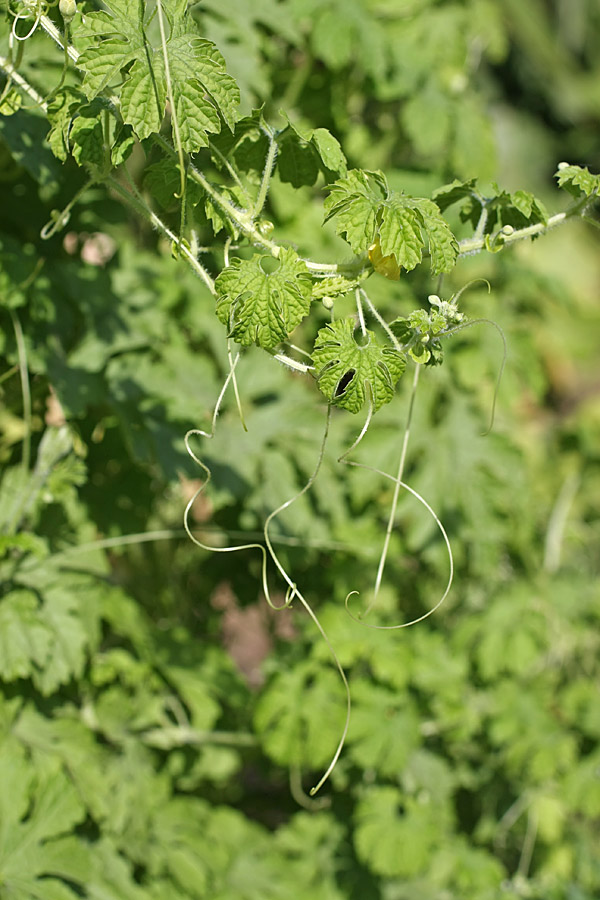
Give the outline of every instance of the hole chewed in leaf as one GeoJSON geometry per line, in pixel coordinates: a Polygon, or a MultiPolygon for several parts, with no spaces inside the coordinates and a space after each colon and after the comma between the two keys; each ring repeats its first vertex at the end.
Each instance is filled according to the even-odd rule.
{"type": "Polygon", "coordinates": [[[356,373],[355,369],[350,369],[345,373],[339,381],[336,388],[334,396],[337,398],[343,395],[350,384],[356,373]]]}

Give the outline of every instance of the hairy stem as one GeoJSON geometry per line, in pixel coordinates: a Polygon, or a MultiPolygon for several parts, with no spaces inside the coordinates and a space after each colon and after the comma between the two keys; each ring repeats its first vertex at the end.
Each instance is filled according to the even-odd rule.
{"type": "Polygon", "coordinates": [[[274,138],[273,134],[269,133],[269,147],[263,171],[260,188],[255,202],[253,214],[255,219],[261,212],[265,203],[269,185],[278,150],[278,146],[274,138]]]}
{"type": "Polygon", "coordinates": [[[175,146],[179,160],[180,182],[181,216],[180,234],[183,238],[185,227],[186,187],[186,167],[178,119],[172,85],[163,14],[162,0],[157,0],[156,6],[158,17],[165,74],[175,146]]]}
{"type": "Polygon", "coordinates": [[[208,272],[194,255],[185,242],[178,237],[148,206],[132,184],[132,189],[135,193],[126,189],[114,176],[109,176],[106,180],[109,185],[155,228],[177,246],[180,252],[195,272],[205,283],[211,293],[214,294],[214,281],[208,272]]]}
{"type": "Polygon", "coordinates": [[[0,68],[5,72],[9,79],[27,95],[42,111],[47,112],[48,107],[46,101],[26,79],[19,73],[10,60],[3,56],[0,56],[0,68]]]}

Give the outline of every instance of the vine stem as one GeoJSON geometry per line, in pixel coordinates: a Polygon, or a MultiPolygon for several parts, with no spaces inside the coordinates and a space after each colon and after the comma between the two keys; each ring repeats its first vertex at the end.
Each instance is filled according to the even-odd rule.
{"type": "Polygon", "coordinates": [[[43,111],[47,113],[48,105],[44,99],[35,89],[18,71],[9,59],[0,55],[0,67],[15,84],[43,111]]]}
{"type": "MultiPolygon", "coordinates": [[[[590,198],[585,196],[585,202],[579,201],[570,208],[549,218],[546,223],[541,222],[516,230],[510,234],[501,233],[496,237],[501,238],[501,247],[531,237],[543,234],[564,223],[570,218],[589,205],[590,198]]],[[[490,236],[482,237],[475,235],[471,238],[465,239],[459,242],[459,251],[458,258],[462,258],[479,252],[487,247],[486,237],[490,239],[490,236]]]]}
{"type": "Polygon", "coordinates": [[[156,8],[157,12],[161,39],[161,46],[165,71],[165,77],[170,108],[175,144],[179,161],[180,175],[181,221],[180,233],[183,238],[185,222],[186,190],[186,171],[184,155],[172,84],[164,23],[162,0],[157,0],[156,8]]]}
{"type": "MultiPolygon", "coordinates": [[[[255,224],[252,212],[239,209],[220,193],[195,166],[189,165],[187,170],[190,177],[200,185],[203,189],[252,243],[269,251],[275,258],[279,257],[281,247],[263,235],[255,224]]],[[[320,263],[307,259],[303,259],[310,272],[325,273],[354,273],[357,269],[357,262],[346,263],[320,263]]],[[[42,27],[61,49],[66,49],[61,34],[49,17],[42,15],[39,21],[42,27]]],[[[20,75],[17,83],[40,105],[41,99],[20,75]]],[[[153,135],[153,140],[169,153],[177,155],[177,151],[158,135],[153,135]]],[[[80,54],[72,45],[67,44],[68,55],[77,67],[80,54]]],[[[277,151],[277,144],[273,141],[268,154],[273,154],[272,165],[277,151]]],[[[263,177],[259,197],[264,188],[265,197],[269,181],[263,177]]],[[[111,102],[118,108],[118,97],[111,96],[111,102]]],[[[7,68],[0,57],[0,65],[8,72],[7,68]]],[[[169,95],[172,111],[175,108],[169,95]]],[[[14,67],[6,60],[13,72],[14,67]]],[[[360,265],[364,263],[361,258],[360,265]]]]}
{"type": "Polygon", "coordinates": [[[396,478],[388,523],[380,558],[372,597],[362,617],[366,617],[372,609],[377,599],[381,584],[389,547],[390,540],[394,525],[400,489],[403,478],[413,413],[414,405],[421,366],[415,363],[413,379],[406,422],[396,478]]]}
{"type": "Polygon", "coordinates": [[[215,294],[214,281],[208,272],[202,265],[189,248],[186,243],[173,232],[168,227],[152,209],[148,206],[132,183],[132,191],[128,190],[113,176],[107,176],[107,183],[154,227],[175,244],[193,269],[203,280],[211,293],[215,294]]]}
{"type": "MultiPolygon", "coordinates": [[[[191,165],[187,168],[189,176],[196,181],[237,227],[252,243],[267,250],[275,258],[279,257],[281,246],[265,237],[255,223],[252,210],[240,210],[218,191],[198,169],[191,165]]],[[[545,233],[562,224],[575,215],[583,214],[593,198],[585,197],[576,202],[568,209],[549,218],[546,223],[541,222],[516,230],[510,234],[499,233],[492,238],[498,248],[545,233]]],[[[312,273],[355,274],[365,269],[365,257],[359,257],[348,263],[318,263],[311,260],[304,260],[307,267],[312,273]]],[[[39,19],[39,24],[61,49],[65,49],[70,59],[78,66],[80,54],[73,46],[65,42],[62,35],[48,16],[42,15],[39,19]]],[[[477,235],[477,230],[474,236],[460,241],[458,259],[475,254],[489,246],[490,236],[477,235]]],[[[0,58],[0,65],[13,79],[43,109],[43,101],[31,86],[26,83],[21,75],[17,81],[14,68],[8,60],[0,58]]],[[[176,156],[178,151],[157,135],[153,135],[154,140],[168,152],[176,156]]],[[[111,102],[118,106],[118,98],[111,96],[111,102]]],[[[424,252],[423,256],[428,257],[430,252],[424,252]]]]}
{"type": "Polygon", "coordinates": [[[39,23],[46,32],[57,44],[61,49],[65,50],[72,61],[77,65],[80,54],[72,45],[65,41],[59,30],[47,15],[42,15],[39,20],[39,23]]]}
{"type": "Polygon", "coordinates": [[[265,203],[269,184],[272,174],[278,150],[278,146],[273,134],[269,131],[269,147],[263,171],[260,188],[254,205],[253,216],[255,219],[261,212],[265,203]]]}
{"type": "Polygon", "coordinates": [[[141,740],[151,746],[162,747],[167,742],[177,746],[190,746],[206,744],[216,744],[235,747],[255,747],[258,742],[255,736],[249,733],[237,732],[215,731],[198,730],[186,725],[173,725],[150,729],[140,734],[141,740]]]}

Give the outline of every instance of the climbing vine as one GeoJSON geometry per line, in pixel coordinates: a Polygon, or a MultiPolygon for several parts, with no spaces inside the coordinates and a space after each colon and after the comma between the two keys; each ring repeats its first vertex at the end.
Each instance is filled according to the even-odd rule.
{"type": "MultiPolygon", "coordinates": [[[[191,489],[184,515],[185,532],[203,552],[259,551],[261,567],[258,579],[271,609],[305,608],[343,682],[347,705],[333,754],[292,751],[273,742],[270,755],[279,762],[293,756],[292,788],[302,803],[311,807],[299,784],[302,766],[325,770],[309,794],[314,795],[333,772],[349,732],[352,694],[344,656],[277,544],[273,523],[295,514],[318,484],[321,469],[331,463],[330,431],[343,411],[357,416],[345,446],[334,440],[333,463],[362,470],[390,489],[379,515],[385,520],[372,595],[362,613],[354,584],[345,586],[346,608],[354,625],[383,633],[427,619],[449,595],[455,570],[451,531],[423,493],[410,485],[407,457],[419,382],[443,363],[447,341],[460,334],[477,342],[472,326],[492,323],[500,333],[499,376],[506,360],[505,334],[481,309],[469,314],[462,294],[474,281],[462,261],[474,256],[508,254],[512,246],[542,237],[571,220],[585,220],[596,226],[600,178],[581,165],[557,164],[556,185],[569,198],[564,210],[550,214],[541,199],[525,189],[507,190],[484,177],[453,178],[452,166],[424,196],[380,171],[350,164],[333,130],[263,106],[240,109],[245,97],[218,44],[205,34],[203,10],[180,0],[43,3],[39,0],[10,0],[5,9],[6,45],[0,60],[0,110],[4,122],[31,125],[53,158],[47,171],[70,173],[70,195],[55,190],[49,215],[39,230],[41,242],[68,241],[72,224],[91,197],[114,202],[169,250],[180,272],[189,270],[212,299],[211,321],[200,323],[222,372],[221,385],[215,390],[211,428],[191,427],[184,442],[203,479],[191,489]],[[240,433],[246,435],[245,380],[258,356],[269,358],[274,380],[283,366],[289,380],[290,440],[294,440],[295,384],[300,377],[310,384],[315,407],[322,411],[322,437],[301,488],[265,512],[257,538],[212,542],[193,522],[210,499],[209,441],[219,432],[219,416],[228,390],[234,394],[240,433]],[[433,525],[446,553],[449,573],[445,588],[430,597],[426,608],[395,621],[368,618],[380,597],[401,491],[433,525]],[[321,203],[322,243],[314,235],[303,244],[289,234],[269,195],[273,184],[284,185],[299,205],[321,203]],[[398,404],[395,468],[358,461],[356,454],[377,415],[392,403],[398,404]],[[414,308],[395,307],[407,283],[414,308]],[[49,78],[39,76],[35,58],[41,46],[49,78]]],[[[46,290],[46,260],[25,254],[3,239],[1,276],[12,323],[27,426],[21,470],[29,478],[31,426],[27,349],[19,313],[30,292],[46,290]]],[[[5,537],[10,551],[38,552],[19,536],[29,508],[25,500],[6,519],[5,537]]],[[[65,437],[65,447],[39,448],[51,469],[74,449],[65,437]]],[[[33,615],[29,594],[16,599],[10,622],[33,615]]],[[[282,5],[274,2],[264,27],[284,36],[286,26],[277,17],[282,5]]],[[[17,164],[34,165],[24,148],[6,138],[17,164]]],[[[267,732],[275,715],[266,702],[256,715],[260,727],[267,732]]],[[[311,689],[311,662],[288,692],[311,689]]],[[[357,852],[365,858],[376,856],[365,829],[357,852]]],[[[28,667],[16,664],[4,677],[26,677],[28,667]]],[[[298,725],[299,742],[316,726],[298,725]]],[[[299,65],[297,91],[307,76],[299,65]]],[[[405,128],[415,133],[415,110],[405,128]]],[[[42,486],[43,464],[38,460],[36,476],[42,486]]],[[[498,383],[491,404],[493,421],[498,383]]]]}

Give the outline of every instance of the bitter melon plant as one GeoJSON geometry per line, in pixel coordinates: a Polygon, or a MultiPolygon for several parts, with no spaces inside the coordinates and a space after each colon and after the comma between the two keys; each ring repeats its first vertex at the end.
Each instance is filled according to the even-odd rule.
{"type": "MultiPolygon", "coordinates": [[[[551,601],[523,614],[516,570],[535,572],[525,550],[534,530],[514,467],[522,449],[510,428],[493,426],[507,353],[532,397],[544,396],[535,327],[525,298],[521,333],[494,299],[518,291],[538,297],[547,286],[519,272],[520,251],[572,220],[596,225],[600,179],[586,164],[555,163],[558,212],[550,213],[538,193],[493,182],[492,138],[478,88],[466,89],[482,55],[493,72],[505,56],[511,23],[487,0],[422,5],[271,0],[249,5],[178,0],[88,2],[12,0],[4,5],[0,134],[6,194],[0,249],[6,390],[21,413],[4,417],[1,541],[0,658],[3,783],[0,793],[0,887],[8,898],[319,897],[532,897],[591,896],[598,878],[586,828],[599,809],[582,786],[595,765],[598,730],[587,680],[592,650],[575,630],[549,651],[572,663],[582,646],[585,660],[568,684],[549,682],[564,694],[563,721],[518,690],[514,675],[545,664],[541,631],[561,627],[551,601]],[[290,620],[293,637],[256,700],[234,669],[235,646],[219,644],[213,604],[231,624],[259,591],[282,620],[298,607],[309,616],[290,620]],[[251,786],[253,769],[266,759],[289,770],[292,797],[311,811],[271,820],[251,786]],[[428,627],[453,585],[458,598],[469,598],[452,648],[444,626],[428,627]],[[123,549],[180,540],[186,533],[195,546],[151,559],[119,556],[123,549]],[[535,721],[543,740],[521,740],[519,722],[535,721]],[[353,816],[352,853],[344,851],[346,806],[353,816]],[[518,853],[507,835],[518,820],[526,821],[518,853]],[[574,844],[563,825],[570,815],[582,833],[574,844]],[[482,771],[477,768],[479,739],[490,744],[482,771]],[[329,797],[310,799],[330,778],[334,802],[329,797]]],[[[558,567],[557,532],[577,486],[568,473],[548,532],[544,571],[558,567]]],[[[577,598],[583,618],[595,616],[586,588],[577,598]]],[[[263,610],[257,641],[277,626],[263,610]]],[[[566,578],[555,591],[559,608],[568,593],[566,578]]]]}

